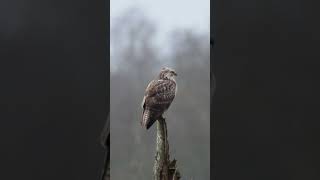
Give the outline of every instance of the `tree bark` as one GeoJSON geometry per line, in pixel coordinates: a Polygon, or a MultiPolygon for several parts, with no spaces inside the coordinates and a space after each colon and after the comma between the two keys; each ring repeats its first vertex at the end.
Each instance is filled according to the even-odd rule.
{"type": "Polygon", "coordinates": [[[165,119],[162,118],[157,121],[157,127],[156,148],[156,153],[153,171],[154,180],[179,180],[181,176],[176,166],[176,161],[174,158],[174,160],[170,162],[169,151],[169,145],[168,141],[167,128],[166,124],[165,119]]]}

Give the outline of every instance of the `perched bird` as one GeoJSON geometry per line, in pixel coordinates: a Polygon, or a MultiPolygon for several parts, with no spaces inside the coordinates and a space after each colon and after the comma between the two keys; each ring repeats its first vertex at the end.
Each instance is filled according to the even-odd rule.
{"type": "Polygon", "coordinates": [[[164,119],[162,116],[164,112],[168,109],[174,98],[177,92],[177,84],[174,78],[178,74],[172,69],[167,67],[163,67],[165,68],[162,68],[157,78],[151,81],[148,85],[145,91],[144,97],[142,103],[143,113],[141,123],[141,125],[147,129],[149,129],[156,120],[160,119],[164,119]]]}

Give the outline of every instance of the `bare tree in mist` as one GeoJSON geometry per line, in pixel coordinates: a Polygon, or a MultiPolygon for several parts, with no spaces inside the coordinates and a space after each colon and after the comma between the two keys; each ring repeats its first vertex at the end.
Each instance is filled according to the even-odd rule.
{"type": "Polygon", "coordinates": [[[182,179],[198,179],[205,180],[210,178],[210,59],[209,34],[196,33],[191,30],[177,30],[171,34],[170,39],[166,45],[170,50],[170,54],[163,54],[162,47],[156,46],[155,39],[157,35],[156,26],[144,16],[142,12],[136,9],[131,9],[122,16],[111,21],[111,64],[114,68],[110,77],[110,102],[111,106],[110,113],[111,137],[111,178],[117,180],[123,179],[142,180],[151,180],[155,151],[156,127],[147,131],[140,126],[140,120],[142,116],[141,102],[147,83],[154,78],[160,69],[164,66],[171,65],[179,75],[177,79],[178,87],[178,93],[170,108],[165,116],[168,117],[167,125],[170,144],[170,156],[175,157],[178,161],[179,170],[183,176],[182,179]]]}

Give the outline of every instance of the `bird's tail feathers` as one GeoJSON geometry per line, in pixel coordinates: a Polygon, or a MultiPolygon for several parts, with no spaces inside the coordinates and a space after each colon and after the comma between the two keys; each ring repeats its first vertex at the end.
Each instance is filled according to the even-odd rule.
{"type": "Polygon", "coordinates": [[[155,118],[150,118],[148,122],[145,127],[146,127],[147,130],[153,125],[156,120],[155,118]]]}
{"type": "Polygon", "coordinates": [[[145,109],[143,115],[141,123],[142,127],[143,126],[147,129],[149,129],[153,124],[156,120],[156,118],[152,115],[152,111],[148,110],[150,109],[145,109]]]}

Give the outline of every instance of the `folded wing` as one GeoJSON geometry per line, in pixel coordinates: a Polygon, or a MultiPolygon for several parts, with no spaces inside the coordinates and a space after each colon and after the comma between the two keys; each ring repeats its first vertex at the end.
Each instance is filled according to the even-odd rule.
{"type": "Polygon", "coordinates": [[[142,104],[143,110],[143,115],[141,123],[144,127],[145,126],[148,130],[154,122],[168,109],[173,100],[175,96],[176,84],[174,81],[170,80],[152,80],[148,85],[146,89],[142,104]]]}

